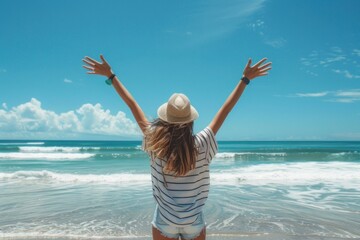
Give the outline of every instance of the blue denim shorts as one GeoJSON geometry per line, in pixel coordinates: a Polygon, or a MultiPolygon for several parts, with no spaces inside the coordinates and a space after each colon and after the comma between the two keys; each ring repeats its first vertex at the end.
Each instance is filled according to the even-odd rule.
{"type": "Polygon", "coordinates": [[[179,238],[180,236],[184,239],[192,239],[198,237],[203,229],[206,225],[206,224],[203,217],[203,212],[200,213],[198,218],[192,225],[184,227],[180,227],[172,226],[168,224],[161,219],[159,215],[160,215],[157,204],[156,207],[153,219],[151,223],[156,228],[165,236],[171,238],[179,238]]]}

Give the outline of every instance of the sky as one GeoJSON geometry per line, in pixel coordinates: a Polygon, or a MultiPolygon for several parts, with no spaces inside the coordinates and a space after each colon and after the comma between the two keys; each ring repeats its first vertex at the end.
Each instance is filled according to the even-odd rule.
{"type": "Polygon", "coordinates": [[[265,0],[179,1],[157,0],[151,1],[129,0],[76,0],[49,1],[45,0],[1,0],[0,19],[0,139],[129,140],[141,140],[141,134],[131,112],[112,87],[105,84],[106,77],[87,75],[82,62],[85,55],[99,60],[99,55],[103,54],[119,78],[141,107],[149,120],[155,120],[157,108],[175,92],[185,93],[200,115],[195,124],[195,131],[199,131],[208,125],[240,79],[246,62],[251,57],[254,63],[264,57],[273,63],[269,75],[252,80],[217,134],[218,140],[360,140],[360,13],[360,1],[354,0],[265,0]]]}

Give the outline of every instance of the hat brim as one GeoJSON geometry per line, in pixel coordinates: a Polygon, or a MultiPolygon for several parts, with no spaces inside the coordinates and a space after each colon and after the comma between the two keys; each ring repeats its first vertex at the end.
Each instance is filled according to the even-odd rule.
{"type": "Polygon", "coordinates": [[[169,116],[167,113],[167,107],[168,103],[163,103],[158,109],[157,113],[159,118],[164,121],[170,123],[180,124],[181,123],[187,123],[191,122],[195,120],[199,117],[199,115],[196,109],[192,106],[190,106],[191,112],[190,110],[190,114],[186,117],[179,117],[169,116]]]}

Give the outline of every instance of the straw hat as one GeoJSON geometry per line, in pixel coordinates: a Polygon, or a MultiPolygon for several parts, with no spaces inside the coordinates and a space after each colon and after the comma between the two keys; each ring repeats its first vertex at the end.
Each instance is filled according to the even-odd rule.
{"type": "Polygon", "coordinates": [[[162,120],[169,123],[188,123],[197,119],[199,115],[195,108],[191,105],[189,100],[184,94],[180,93],[174,93],[169,99],[167,103],[162,104],[158,109],[157,114],[158,112],[158,117],[162,120]]]}

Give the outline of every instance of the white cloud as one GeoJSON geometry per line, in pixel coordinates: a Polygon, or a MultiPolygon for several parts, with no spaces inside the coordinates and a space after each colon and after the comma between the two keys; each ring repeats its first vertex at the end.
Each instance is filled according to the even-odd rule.
{"type": "Polygon", "coordinates": [[[352,103],[359,100],[360,99],[346,98],[337,98],[333,99],[329,99],[325,101],[331,102],[346,103],[352,103]]]}
{"type": "Polygon", "coordinates": [[[336,53],[342,53],[343,52],[341,48],[336,46],[332,46],[334,47],[331,47],[331,50],[336,53]]]}
{"type": "Polygon", "coordinates": [[[263,27],[264,25],[264,21],[260,19],[257,20],[253,23],[248,24],[249,28],[250,27],[255,31],[259,30],[258,29],[263,27]]]}
{"type": "Polygon", "coordinates": [[[291,95],[288,97],[299,97],[316,98],[320,98],[327,102],[349,103],[354,103],[352,102],[360,101],[360,89],[351,89],[349,90],[328,91],[327,91],[311,93],[296,93],[295,95],[291,95]]]}
{"type": "Polygon", "coordinates": [[[346,57],[344,56],[333,56],[335,57],[331,57],[325,58],[326,59],[320,61],[319,63],[322,65],[331,63],[341,61],[346,60],[346,57]]]}
{"type": "Polygon", "coordinates": [[[213,0],[208,0],[205,5],[200,1],[190,1],[192,12],[184,15],[186,19],[176,32],[184,32],[191,31],[196,38],[196,41],[201,42],[205,40],[214,39],[225,36],[239,30],[240,26],[248,21],[249,17],[257,12],[264,7],[265,0],[240,1],[226,0],[221,1],[213,0]],[[181,30],[185,26],[187,30],[181,30]],[[192,23],[189,25],[185,24],[188,22],[192,23]]]}
{"type": "Polygon", "coordinates": [[[264,33],[268,32],[264,21],[260,19],[257,19],[255,22],[248,24],[248,28],[249,27],[255,32],[259,34],[263,42],[268,45],[274,48],[278,48],[282,47],[286,44],[287,40],[282,37],[274,37],[268,36],[272,34],[266,34],[264,33]]]}
{"type": "Polygon", "coordinates": [[[271,46],[275,48],[279,48],[285,45],[286,41],[284,38],[276,38],[278,39],[265,40],[265,42],[266,44],[271,46]]]}
{"type": "Polygon", "coordinates": [[[69,79],[65,78],[64,81],[66,83],[72,83],[73,81],[69,79]]]}
{"type": "Polygon", "coordinates": [[[319,66],[320,66],[333,72],[344,75],[344,77],[351,79],[356,79],[360,77],[359,67],[355,58],[354,55],[360,56],[360,49],[353,49],[352,52],[346,52],[341,48],[337,46],[333,46],[328,50],[324,52],[312,51],[308,56],[300,58],[300,63],[306,67],[304,69],[308,74],[313,75],[314,71],[313,70],[319,66]],[[327,68],[330,66],[332,68],[327,68]]]}
{"type": "Polygon", "coordinates": [[[7,109],[7,105],[4,101],[4,103],[2,103],[2,107],[6,110],[7,109]]]}
{"type": "Polygon", "coordinates": [[[301,97],[322,97],[326,96],[329,92],[318,92],[316,93],[296,93],[296,96],[301,97]]]}
{"type": "Polygon", "coordinates": [[[353,78],[355,79],[359,79],[360,77],[360,75],[353,74],[351,73],[347,70],[333,69],[333,72],[340,74],[343,74],[346,78],[353,79],[353,78]]]}
{"type": "Polygon", "coordinates": [[[353,54],[359,56],[360,56],[360,49],[353,49],[353,54]]]}
{"type": "Polygon", "coordinates": [[[95,104],[84,104],[78,109],[62,113],[57,113],[42,108],[41,102],[33,97],[30,101],[19,105],[9,110],[0,110],[0,133],[7,133],[7,136],[14,137],[28,135],[35,136],[53,136],[55,135],[59,137],[66,136],[73,134],[93,134],[113,136],[123,137],[140,136],[140,133],[136,123],[127,118],[125,114],[120,111],[116,114],[112,115],[109,110],[104,109],[99,103],[95,104]]]}
{"type": "Polygon", "coordinates": [[[309,70],[306,71],[306,72],[311,75],[314,76],[318,76],[318,74],[313,72],[309,70]]]}
{"type": "Polygon", "coordinates": [[[347,97],[360,98],[360,89],[355,89],[346,91],[342,90],[338,91],[335,93],[335,96],[343,97],[347,97]]]}

